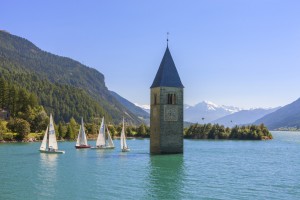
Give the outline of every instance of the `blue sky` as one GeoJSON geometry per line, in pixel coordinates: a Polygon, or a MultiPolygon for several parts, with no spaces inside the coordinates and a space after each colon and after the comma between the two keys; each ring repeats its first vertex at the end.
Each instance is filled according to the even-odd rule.
{"type": "Polygon", "coordinates": [[[61,1],[57,0],[47,1],[24,1],[10,0],[1,2],[0,23],[0,29],[5,30],[13,34],[26,38],[42,49],[55,54],[70,57],[98,70],[105,75],[106,86],[131,101],[140,104],[149,104],[150,87],[152,83],[166,47],[166,32],[170,32],[169,47],[185,88],[185,103],[193,105],[203,100],[208,100],[218,104],[239,106],[244,108],[259,107],[272,107],[285,105],[299,98],[300,94],[300,1],[284,0],[232,0],[158,1],[124,0],[116,1],[61,1]]]}

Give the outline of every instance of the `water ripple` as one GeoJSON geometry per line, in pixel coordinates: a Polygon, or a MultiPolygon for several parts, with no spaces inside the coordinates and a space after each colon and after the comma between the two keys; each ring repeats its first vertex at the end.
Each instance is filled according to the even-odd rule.
{"type": "Polygon", "coordinates": [[[184,155],[153,156],[149,154],[149,140],[129,140],[128,144],[133,151],[126,153],[121,153],[118,147],[119,141],[115,141],[117,148],[109,151],[87,150],[75,150],[74,143],[66,142],[60,143],[59,146],[66,151],[66,155],[53,155],[41,154],[37,151],[40,143],[22,144],[0,144],[0,175],[2,184],[0,188],[0,199],[40,199],[44,200],[59,199],[140,199],[148,200],[161,199],[242,199],[298,199],[300,195],[300,133],[286,132],[273,132],[275,139],[270,141],[229,141],[197,140],[185,140],[184,146],[185,150],[184,155]]]}

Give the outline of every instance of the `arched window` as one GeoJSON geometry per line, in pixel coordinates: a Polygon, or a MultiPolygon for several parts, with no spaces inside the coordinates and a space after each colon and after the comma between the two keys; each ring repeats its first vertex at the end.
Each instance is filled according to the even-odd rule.
{"type": "Polygon", "coordinates": [[[176,95],[174,94],[168,94],[167,99],[167,104],[176,104],[176,95]]]}
{"type": "Polygon", "coordinates": [[[154,94],[154,105],[158,104],[157,103],[157,94],[154,94]]]}
{"type": "Polygon", "coordinates": [[[176,95],[174,94],[172,94],[172,104],[176,104],[176,95]]]}

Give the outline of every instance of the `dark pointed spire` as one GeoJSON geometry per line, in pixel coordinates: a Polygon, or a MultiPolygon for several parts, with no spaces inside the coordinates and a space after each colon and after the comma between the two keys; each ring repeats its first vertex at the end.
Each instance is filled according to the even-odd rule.
{"type": "Polygon", "coordinates": [[[182,88],[184,87],[182,83],[181,82],[180,78],[173,60],[170,52],[168,46],[167,46],[166,50],[155,78],[150,88],[161,87],[175,87],[182,88]]]}

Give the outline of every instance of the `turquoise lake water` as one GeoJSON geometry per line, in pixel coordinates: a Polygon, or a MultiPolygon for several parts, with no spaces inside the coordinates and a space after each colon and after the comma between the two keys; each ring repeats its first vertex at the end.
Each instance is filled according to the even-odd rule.
{"type": "MultiPolygon", "coordinates": [[[[41,143],[5,144],[0,144],[0,199],[20,199],[25,200],[30,199],[76,199],[193,199],[300,199],[300,132],[271,132],[276,139],[268,141],[224,141],[202,140],[184,140],[184,155],[172,155],[154,156],[149,154],[149,139],[128,140],[128,144],[131,149],[130,153],[120,153],[119,140],[114,140],[117,149],[111,150],[78,150],[74,148],[75,142],[59,142],[60,149],[65,150],[67,154],[57,155],[40,154],[38,150],[41,143]]],[[[96,141],[89,141],[93,146],[96,141]]]]}

